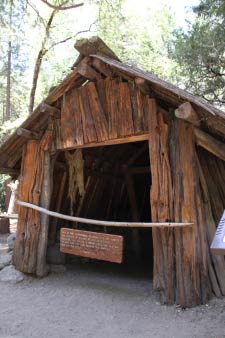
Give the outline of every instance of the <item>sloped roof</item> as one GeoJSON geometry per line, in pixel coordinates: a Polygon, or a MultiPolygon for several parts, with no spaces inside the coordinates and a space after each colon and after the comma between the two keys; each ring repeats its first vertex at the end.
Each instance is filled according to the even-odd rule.
{"type": "MultiPolygon", "coordinates": [[[[149,90],[149,95],[156,98],[161,106],[169,111],[174,109],[186,101],[190,102],[197,113],[201,122],[201,128],[217,136],[221,139],[225,140],[225,113],[219,110],[201,98],[193,95],[182,89],[163,80],[152,74],[131,66],[121,63],[114,53],[105,44],[101,39],[95,37],[88,40],[86,39],[78,42],[74,45],[80,52],[80,56],[75,63],[75,67],[69,75],[53,90],[24,122],[20,127],[41,133],[46,129],[49,114],[54,107],[60,107],[61,98],[63,94],[72,88],[79,87],[88,80],[79,70],[79,66],[85,58],[90,67],[103,76],[100,70],[93,65],[94,60],[98,60],[103,64],[116,76],[132,81],[138,78],[145,80],[149,90]]],[[[0,172],[10,172],[10,168],[16,168],[21,158],[22,150],[23,145],[26,143],[26,139],[18,134],[18,129],[0,146],[0,172]]]]}

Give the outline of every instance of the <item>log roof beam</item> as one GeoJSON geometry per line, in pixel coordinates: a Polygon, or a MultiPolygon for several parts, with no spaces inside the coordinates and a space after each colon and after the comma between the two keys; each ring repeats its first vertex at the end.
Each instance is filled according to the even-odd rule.
{"type": "Polygon", "coordinates": [[[101,79],[101,75],[90,66],[86,63],[80,63],[77,68],[77,72],[84,77],[89,80],[95,81],[96,80],[101,79]]]}
{"type": "Polygon", "coordinates": [[[197,114],[193,108],[190,102],[185,102],[179,106],[175,111],[175,115],[176,117],[184,120],[188,122],[193,124],[194,126],[199,127],[200,125],[200,120],[197,114]]]}
{"type": "Polygon", "coordinates": [[[212,136],[205,132],[199,129],[195,128],[194,132],[195,136],[196,143],[199,147],[200,146],[208,151],[217,157],[224,161],[225,161],[225,144],[222,142],[216,139],[212,136]]]}
{"type": "Polygon", "coordinates": [[[40,134],[37,132],[31,131],[24,128],[20,128],[22,127],[18,128],[16,132],[18,136],[21,136],[27,139],[36,139],[34,140],[40,139],[40,134]]]}
{"type": "Polygon", "coordinates": [[[141,91],[144,95],[149,95],[151,91],[150,85],[149,85],[148,81],[142,78],[138,77],[135,78],[135,83],[137,86],[141,91]]]}

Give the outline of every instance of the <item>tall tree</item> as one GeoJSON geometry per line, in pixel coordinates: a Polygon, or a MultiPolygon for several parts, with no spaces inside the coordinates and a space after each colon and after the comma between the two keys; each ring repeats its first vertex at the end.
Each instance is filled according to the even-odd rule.
{"type": "MultiPolygon", "coordinates": [[[[38,80],[42,63],[44,57],[51,48],[58,44],[56,42],[52,42],[52,46],[49,46],[48,43],[49,42],[52,29],[53,21],[55,17],[59,12],[69,10],[80,7],[85,3],[82,2],[78,3],[74,3],[69,0],[63,1],[56,1],[51,2],[44,0],[40,0],[50,8],[53,9],[51,12],[47,21],[39,15],[36,9],[36,11],[38,14],[38,18],[40,22],[44,28],[44,32],[40,47],[35,63],[33,75],[32,84],[29,101],[29,113],[30,115],[33,111],[38,80]]],[[[33,8],[35,7],[28,1],[28,4],[33,8]]],[[[61,43],[63,41],[59,41],[58,43],[61,43]]]]}
{"type": "Polygon", "coordinates": [[[2,122],[10,119],[10,117],[14,118],[18,117],[21,106],[20,105],[21,101],[18,100],[18,96],[23,97],[20,92],[23,92],[23,83],[18,79],[23,71],[24,73],[25,66],[23,60],[23,56],[21,53],[20,37],[23,33],[24,17],[25,9],[24,2],[21,0],[13,1],[15,0],[2,0],[0,3],[0,23],[1,31],[0,42],[1,46],[0,69],[0,89],[1,111],[2,111],[1,118],[2,122]],[[20,86],[16,86],[19,81],[20,86]]]}
{"type": "Polygon", "coordinates": [[[187,32],[181,30],[176,33],[177,40],[175,45],[174,54],[174,58],[180,65],[183,78],[186,88],[193,92],[193,93],[203,97],[210,102],[222,107],[225,102],[225,42],[224,38],[225,24],[225,4],[224,0],[201,0],[199,6],[193,8],[194,13],[196,14],[196,19],[187,32]]]}
{"type": "Polygon", "coordinates": [[[7,68],[7,76],[6,95],[6,120],[10,120],[11,102],[11,67],[12,49],[12,43],[11,39],[12,31],[12,18],[13,4],[13,0],[10,0],[9,15],[9,29],[10,31],[8,43],[7,68]]]}

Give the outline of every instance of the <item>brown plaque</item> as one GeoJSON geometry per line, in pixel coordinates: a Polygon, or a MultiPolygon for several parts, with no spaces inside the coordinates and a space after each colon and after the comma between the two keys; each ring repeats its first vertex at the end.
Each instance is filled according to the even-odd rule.
{"type": "Polygon", "coordinates": [[[70,229],[66,228],[61,228],[60,237],[60,251],[65,253],[91,258],[108,261],[112,262],[121,263],[123,259],[123,237],[115,235],[86,231],[70,229]]]}

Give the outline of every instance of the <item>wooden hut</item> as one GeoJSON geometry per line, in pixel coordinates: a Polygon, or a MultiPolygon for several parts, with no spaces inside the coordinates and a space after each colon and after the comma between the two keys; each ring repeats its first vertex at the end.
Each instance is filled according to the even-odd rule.
{"type": "MultiPolygon", "coordinates": [[[[142,247],[151,252],[152,242],[154,259],[153,276],[153,286],[160,292],[162,303],[171,304],[175,303],[187,307],[205,303],[213,293],[217,296],[225,295],[225,266],[224,257],[212,255],[210,251],[210,245],[225,205],[225,144],[225,114],[203,100],[160,79],[154,75],[121,63],[113,52],[98,38],[79,40],[74,46],[80,53],[71,73],[55,88],[48,95],[29,117],[0,148],[0,172],[9,174],[20,179],[19,200],[63,214],[104,221],[149,222],[155,223],[151,233],[137,227],[126,229],[122,227],[93,228],[107,233],[120,234],[128,241],[136,254],[142,256],[142,247]]],[[[81,224],[59,220],[31,208],[20,206],[17,234],[13,260],[16,268],[22,272],[42,276],[46,275],[46,247],[59,240],[59,231],[61,227],[83,229],[81,224]]],[[[94,227],[86,224],[85,229],[89,231],[94,227]]],[[[132,250],[128,251],[128,257],[132,250]]]]}

